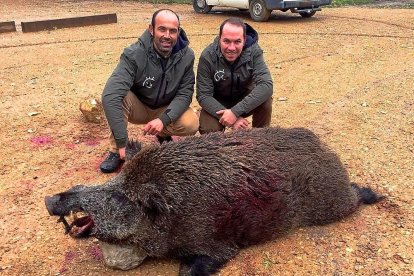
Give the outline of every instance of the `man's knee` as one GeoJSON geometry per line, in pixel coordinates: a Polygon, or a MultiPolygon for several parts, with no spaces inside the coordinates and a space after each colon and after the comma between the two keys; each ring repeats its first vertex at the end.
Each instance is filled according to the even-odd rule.
{"type": "Polygon", "coordinates": [[[198,131],[199,127],[199,119],[196,113],[195,113],[192,109],[190,113],[189,111],[187,115],[182,121],[182,125],[185,130],[186,134],[186,136],[191,135],[193,135],[198,131]]]}
{"type": "Polygon", "coordinates": [[[148,113],[148,107],[142,103],[134,93],[130,91],[128,91],[127,95],[124,97],[122,106],[123,108],[123,112],[124,120],[126,123],[139,124],[144,124],[151,120],[150,119],[148,113]]]}
{"type": "Polygon", "coordinates": [[[218,119],[212,116],[205,111],[203,110],[201,110],[200,115],[200,123],[199,130],[200,134],[204,134],[212,132],[222,131],[224,130],[224,126],[220,124],[218,119]]]}
{"type": "Polygon", "coordinates": [[[253,114],[253,118],[252,122],[253,126],[258,128],[262,127],[266,127],[270,126],[272,111],[272,104],[273,100],[271,96],[269,99],[259,106],[252,112],[253,114]]]}
{"type": "Polygon", "coordinates": [[[199,119],[196,113],[190,108],[188,108],[178,120],[171,125],[172,129],[170,132],[172,132],[174,136],[175,135],[180,136],[188,136],[193,135],[198,131],[199,127],[199,119]]]}

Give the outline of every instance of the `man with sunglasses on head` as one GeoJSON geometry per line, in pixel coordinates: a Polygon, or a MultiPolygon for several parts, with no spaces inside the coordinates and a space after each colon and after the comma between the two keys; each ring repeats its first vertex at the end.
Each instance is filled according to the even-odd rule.
{"type": "Polygon", "coordinates": [[[108,80],[102,94],[102,102],[104,110],[110,129],[110,151],[107,157],[100,166],[101,172],[108,173],[116,171],[122,164],[125,158],[125,147],[128,141],[127,126],[128,122],[135,124],[144,124],[143,130],[145,134],[156,135],[160,143],[171,140],[171,135],[183,136],[194,135],[198,129],[198,118],[194,111],[189,107],[194,91],[194,84],[195,78],[193,69],[194,59],[194,52],[188,46],[189,42],[185,33],[180,27],[180,20],[176,13],[168,9],[160,9],[153,14],[151,23],[136,43],[125,49],[116,68],[108,80]]]}

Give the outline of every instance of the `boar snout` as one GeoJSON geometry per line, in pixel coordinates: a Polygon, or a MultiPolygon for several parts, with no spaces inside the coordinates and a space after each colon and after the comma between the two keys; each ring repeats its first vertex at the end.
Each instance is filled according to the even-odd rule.
{"type": "Polygon", "coordinates": [[[45,199],[45,204],[50,216],[58,216],[63,215],[65,214],[60,214],[58,210],[58,203],[60,200],[60,196],[58,195],[54,195],[56,196],[46,196],[45,199]]]}

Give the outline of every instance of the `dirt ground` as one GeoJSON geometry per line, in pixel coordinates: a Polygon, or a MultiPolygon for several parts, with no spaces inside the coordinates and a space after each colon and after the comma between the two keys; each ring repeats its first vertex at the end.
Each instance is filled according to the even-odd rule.
{"type": "MultiPolygon", "coordinates": [[[[245,249],[225,266],[218,275],[414,275],[414,28],[414,14],[412,9],[359,7],[332,8],[324,9],[308,20],[291,13],[274,12],[268,23],[257,23],[250,20],[248,14],[227,10],[206,15],[194,14],[191,5],[167,5],[178,12],[196,55],[196,62],[203,48],[212,41],[221,22],[229,16],[240,16],[259,31],[260,42],[274,80],[274,107],[272,126],[306,127],[314,131],[337,152],[348,169],[352,181],[371,187],[388,198],[379,204],[364,207],[347,219],[327,226],[298,229],[283,238],[245,249]]],[[[179,263],[174,260],[148,260],[135,270],[126,272],[112,270],[104,265],[97,241],[93,239],[76,240],[64,235],[63,226],[48,214],[44,205],[44,197],[67,189],[77,183],[101,183],[113,176],[99,173],[99,165],[108,149],[106,124],[87,123],[79,110],[79,102],[91,98],[99,98],[105,82],[117,63],[123,48],[134,42],[147,26],[153,12],[164,5],[114,1],[45,1],[1,0],[0,5],[0,21],[29,21],[109,13],[117,13],[118,23],[114,24],[22,34],[19,24],[17,32],[0,34],[0,157],[0,275],[176,275],[179,263]]],[[[134,137],[142,138],[140,127],[130,127],[134,137]]]]}

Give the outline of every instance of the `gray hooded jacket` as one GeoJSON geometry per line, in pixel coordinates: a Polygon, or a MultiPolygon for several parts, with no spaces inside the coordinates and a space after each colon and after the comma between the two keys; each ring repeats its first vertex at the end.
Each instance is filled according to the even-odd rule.
{"type": "Polygon", "coordinates": [[[102,94],[102,102],[106,117],[118,148],[125,147],[128,138],[127,133],[127,127],[123,118],[122,101],[130,89],[141,102],[153,109],[167,106],[166,111],[159,117],[165,126],[175,121],[186,111],[192,100],[195,79],[193,67],[194,63],[194,52],[188,46],[189,42],[183,29],[181,29],[180,34],[169,58],[164,67],[159,56],[154,49],[150,32],[146,30],[136,43],[125,49],[116,68],[108,80],[102,94]]]}
{"type": "Polygon", "coordinates": [[[272,96],[273,92],[273,81],[269,70],[263,58],[263,52],[258,43],[258,34],[250,25],[246,24],[246,42],[239,59],[231,65],[227,63],[221,52],[218,37],[202,52],[199,60],[197,72],[197,99],[201,107],[211,115],[219,119],[219,117],[216,112],[223,109],[231,109],[234,114],[238,117],[249,113],[272,96]]]}

